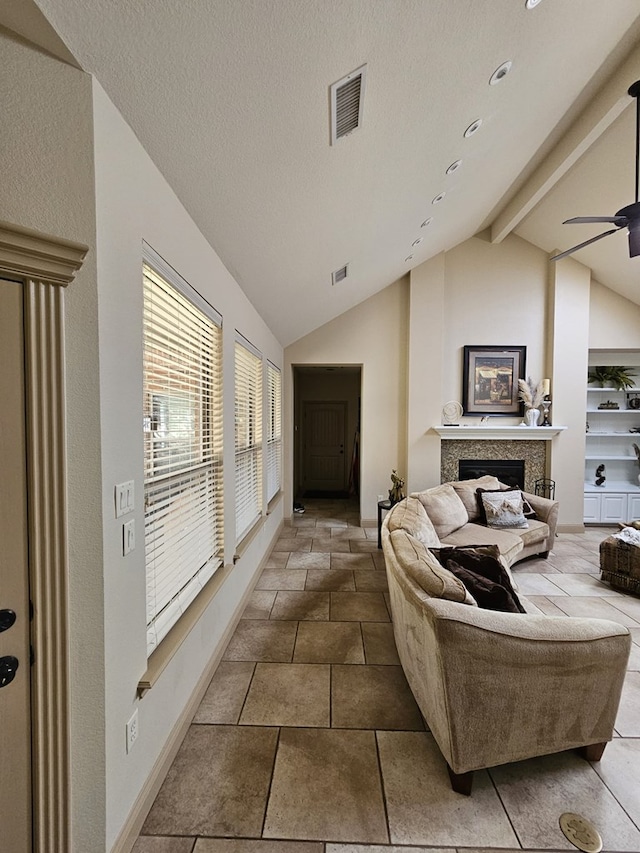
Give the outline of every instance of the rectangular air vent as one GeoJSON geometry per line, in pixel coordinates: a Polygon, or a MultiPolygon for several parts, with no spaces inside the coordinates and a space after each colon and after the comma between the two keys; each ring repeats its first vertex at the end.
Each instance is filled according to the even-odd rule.
{"type": "Polygon", "coordinates": [[[335,285],[343,281],[347,277],[348,273],[348,264],[345,264],[344,266],[337,270],[332,273],[332,285],[335,285]]]}
{"type": "Polygon", "coordinates": [[[366,64],[330,86],[331,106],[331,145],[335,144],[338,140],[346,136],[361,126],[362,122],[363,105],[366,77],[366,64]]]}

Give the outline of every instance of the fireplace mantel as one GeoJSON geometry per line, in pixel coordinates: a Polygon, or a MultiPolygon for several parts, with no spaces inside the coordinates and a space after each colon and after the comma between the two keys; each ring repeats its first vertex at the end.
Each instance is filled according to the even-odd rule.
{"type": "Polygon", "coordinates": [[[567,429],[567,426],[533,427],[514,425],[503,426],[482,424],[456,426],[452,425],[438,425],[433,427],[434,431],[438,433],[443,440],[525,440],[529,441],[534,440],[546,441],[550,440],[561,432],[567,429]]]}

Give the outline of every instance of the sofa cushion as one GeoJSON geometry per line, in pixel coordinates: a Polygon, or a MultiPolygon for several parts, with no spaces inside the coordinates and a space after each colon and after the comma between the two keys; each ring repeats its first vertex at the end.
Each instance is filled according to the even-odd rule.
{"type": "MultiPolygon", "coordinates": [[[[474,578],[466,579],[449,564],[453,562],[464,569],[481,576],[505,588],[508,595],[504,596],[500,593],[494,592],[498,604],[504,600],[507,606],[488,607],[491,609],[505,609],[512,613],[512,604],[520,612],[525,612],[516,595],[516,587],[513,577],[504,557],[500,553],[496,544],[488,545],[452,547],[446,547],[431,550],[441,564],[461,579],[469,591],[473,594],[473,585],[469,586],[468,579],[471,583],[474,578]]],[[[487,591],[486,587],[481,585],[483,593],[487,591]]],[[[485,606],[478,600],[479,607],[485,606]]]]}
{"type": "Polygon", "coordinates": [[[523,548],[523,543],[521,535],[524,531],[506,530],[490,528],[474,523],[470,523],[445,537],[441,537],[441,545],[463,546],[468,545],[487,545],[496,544],[509,565],[513,564],[517,555],[523,548]]]}
{"type": "Polygon", "coordinates": [[[479,607],[486,609],[515,613],[526,612],[520,603],[515,593],[504,585],[471,570],[461,566],[454,560],[450,559],[446,562],[448,569],[463,582],[468,590],[474,597],[479,607]]]}
{"type": "Polygon", "coordinates": [[[393,507],[389,515],[388,526],[390,532],[400,529],[414,536],[427,547],[438,547],[440,543],[435,529],[422,503],[416,498],[410,496],[393,507]]]}
{"type": "Polygon", "coordinates": [[[465,585],[450,572],[442,566],[429,550],[415,537],[403,530],[398,529],[390,533],[390,539],[397,561],[404,572],[430,597],[475,605],[475,600],[467,591],[465,585]]]}
{"type": "Polygon", "coordinates": [[[529,529],[524,529],[519,531],[519,535],[522,540],[525,547],[543,542],[551,534],[548,525],[544,522],[534,519],[528,519],[529,529]]]}
{"type": "Polygon", "coordinates": [[[500,481],[495,477],[491,475],[485,475],[479,478],[452,482],[452,486],[464,504],[467,511],[469,521],[477,521],[480,517],[480,510],[478,504],[478,497],[475,491],[479,488],[483,488],[491,490],[495,490],[500,488],[500,481]]]}
{"type": "Polygon", "coordinates": [[[484,515],[487,526],[493,528],[528,528],[528,522],[524,515],[523,497],[519,488],[506,491],[501,489],[494,490],[477,489],[480,500],[481,511],[484,515]]]}
{"type": "Polygon", "coordinates": [[[433,525],[440,540],[465,525],[469,520],[467,511],[464,504],[451,484],[444,484],[425,491],[411,494],[422,503],[433,525]]]}

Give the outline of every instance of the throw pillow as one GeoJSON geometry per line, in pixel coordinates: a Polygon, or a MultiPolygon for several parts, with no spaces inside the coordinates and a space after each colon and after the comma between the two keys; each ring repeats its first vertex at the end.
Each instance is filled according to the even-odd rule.
{"type": "Polygon", "coordinates": [[[474,545],[470,546],[442,547],[438,549],[429,549],[444,567],[449,568],[449,562],[453,560],[466,569],[482,576],[506,588],[516,603],[521,613],[526,611],[517,598],[515,583],[512,574],[497,545],[474,545]]]}
{"type": "Polygon", "coordinates": [[[421,502],[433,524],[439,539],[441,540],[468,522],[468,514],[464,504],[454,489],[451,484],[444,484],[418,493],[414,493],[410,496],[417,498],[421,502]]]}
{"type": "Polygon", "coordinates": [[[408,497],[394,506],[391,511],[388,521],[388,528],[390,532],[401,529],[414,536],[427,547],[438,547],[440,543],[436,531],[423,506],[419,500],[412,497],[408,497]]]}
{"type": "Polygon", "coordinates": [[[456,577],[460,579],[477,602],[479,607],[496,611],[515,613],[524,612],[522,606],[515,595],[504,586],[460,565],[454,559],[449,559],[446,566],[456,577]]]}
{"type": "Polygon", "coordinates": [[[444,567],[420,541],[405,531],[400,529],[390,532],[390,539],[398,565],[428,596],[472,605],[476,604],[463,583],[444,567]]]}
{"type": "Polygon", "coordinates": [[[505,490],[491,490],[477,489],[479,504],[486,526],[496,528],[528,528],[528,522],[524,515],[524,506],[522,493],[519,489],[505,490]]]}
{"type": "Polygon", "coordinates": [[[468,514],[468,520],[472,522],[476,521],[480,516],[480,511],[476,492],[478,488],[483,488],[487,490],[497,490],[500,486],[500,481],[495,477],[491,475],[485,475],[478,478],[466,480],[455,481],[450,483],[464,504],[468,514]]]}

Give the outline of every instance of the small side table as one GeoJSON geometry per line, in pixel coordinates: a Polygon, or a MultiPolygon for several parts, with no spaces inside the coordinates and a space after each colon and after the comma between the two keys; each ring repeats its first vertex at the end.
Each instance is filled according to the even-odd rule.
{"type": "Polygon", "coordinates": [[[382,549],[381,537],[382,515],[383,511],[388,511],[392,508],[393,504],[389,499],[378,502],[378,549],[382,549]]]}

